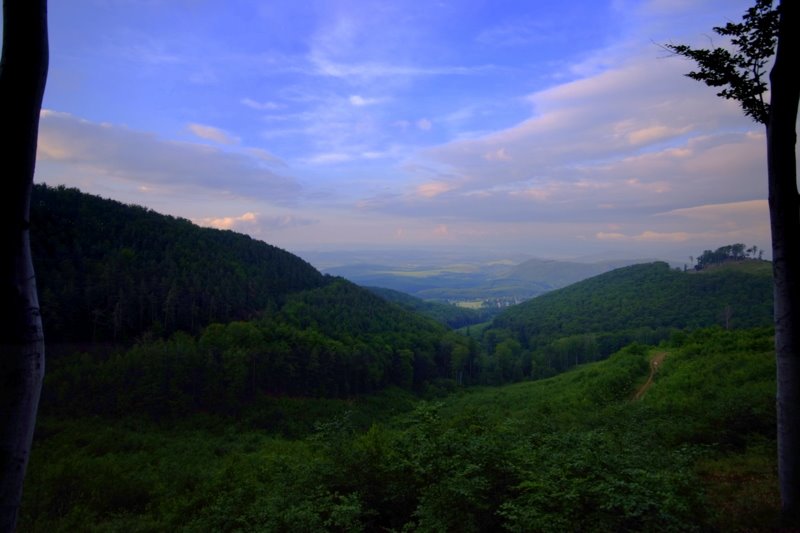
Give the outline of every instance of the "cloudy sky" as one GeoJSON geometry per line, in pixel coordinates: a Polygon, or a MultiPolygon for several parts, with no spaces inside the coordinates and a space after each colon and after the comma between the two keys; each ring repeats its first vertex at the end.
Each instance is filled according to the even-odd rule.
{"type": "Polygon", "coordinates": [[[273,0],[56,0],[50,2],[51,62],[42,118],[36,181],[67,186],[193,220],[199,224],[241,231],[291,251],[410,248],[519,251],[545,257],[571,257],[611,250],[634,254],[690,254],[736,241],[769,247],[764,129],[743,117],[735,102],[719,100],[714,91],[683,76],[693,65],[664,51],[658,44],[724,45],[710,27],[739,19],[751,2],[735,0],[515,0],[273,0]]]}

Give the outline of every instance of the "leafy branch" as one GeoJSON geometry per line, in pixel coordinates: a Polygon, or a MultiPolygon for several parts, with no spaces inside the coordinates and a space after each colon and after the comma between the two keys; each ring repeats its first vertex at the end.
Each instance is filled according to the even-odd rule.
{"type": "Polygon", "coordinates": [[[686,75],[711,87],[724,87],[716,96],[739,101],[745,115],[762,124],[766,124],[769,116],[769,105],[764,99],[764,93],[767,89],[766,74],[766,65],[774,54],[777,40],[779,13],[772,6],[772,0],[757,0],[755,5],[747,10],[740,23],[729,22],[725,26],[713,28],[714,32],[722,36],[731,38],[730,42],[735,49],[733,52],[725,48],[703,49],[696,49],[689,46],[668,44],[664,47],[678,55],[694,60],[700,69],[686,75]]]}

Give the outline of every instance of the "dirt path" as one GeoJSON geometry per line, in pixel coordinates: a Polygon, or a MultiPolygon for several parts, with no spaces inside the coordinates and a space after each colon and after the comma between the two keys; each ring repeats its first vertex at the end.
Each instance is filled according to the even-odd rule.
{"type": "Polygon", "coordinates": [[[636,392],[633,398],[633,401],[638,401],[643,397],[652,384],[656,373],[667,355],[667,352],[657,352],[650,361],[650,372],[647,380],[636,392]]]}

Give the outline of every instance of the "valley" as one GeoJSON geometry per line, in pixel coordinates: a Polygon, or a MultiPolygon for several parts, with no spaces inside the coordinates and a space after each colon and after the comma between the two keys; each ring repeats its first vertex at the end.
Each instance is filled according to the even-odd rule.
{"type": "Polygon", "coordinates": [[[471,264],[408,264],[329,268],[324,272],[288,252],[233,232],[200,228],[186,221],[68,189],[36,186],[32,220],[44,320],[51,348],[20,524],[21,530],[354,531],[704,530],[777,524],[771,265],[765,261],[724,255],[701,270],[682,271],[660,261],[582,264],[522,258],[471,264]],[[483,291],[493,283],[530,287],[532,297],[500,309],[470,309],[424,297],[439,281],[441,291],[483,291]],[[417,290],[405,292],[371,282],[397,283],[417,290]]]}

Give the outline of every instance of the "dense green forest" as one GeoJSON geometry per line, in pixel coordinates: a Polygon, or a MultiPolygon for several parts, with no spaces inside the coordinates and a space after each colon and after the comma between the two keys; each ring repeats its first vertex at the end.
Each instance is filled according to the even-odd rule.
{"type": "Polygon", "coordinates": [[[774,356],[770,329],[728,331],[718,328],[676,334],[656,348],[633,345],[600,362],[589,364],[550,379],[492,388],[469,388],[453,394],[423,399],[397,389],[347,400],[282,397],[263,402],[258,419],[199,413],[168,421],[132,414],[110,417],[56,415],[44,407],[31,460],[20,524],[20,531],[460,531],[728,531],[775,527],[779,504],[775,469],[774,356]],[[648,380],[648,361],[661,361],[648,390],[635,394],[648,380]]]}
{"type": "Polygon", "coordinates": [[[237,413],[256,407],[264,397],[288,395],[342,397],[374,391],[390,386],[420,390],[441,380],[469,379],[468,371],[477,367],[478,345],[430,320],[388,303],[345,280],[334,279],[323,287],[290,295],[281,310],[252,321],[210,325],[197,337],[178,332],[167,339],[144,339],[132,347],[109,354],[77,354],[59,357],[50,366],[42,401],[47,408],[63,414],[91,413],[113,415],[135,412],[160,417],[182,416],[196,412],[237,413]]]}
{"type": "Polygon", "coordinates": [[[86,194],[74,189],[35,185],[31,202],[31,239],[44,325],[48,341],[129,341],[148,331],[161,335],[181,330],[195,333],[210,323],[253,318],[271,305],[279,304],[289,293],[321,286],[324,282],[323,276],[309,264],[288,252],[238,233],[198,227],[187,220],[159,214],[153,211],[86,194]]]}
{"type": "Polygon", "coordinates": [[[771,264],[765,261],[749,260],[745,262],[733,262],[699,272],[682,272],[660,262],[623,267],[548,293],[510,308],[495,318],[488,328],[482,330],[482,346],[492,355],[501,371],[495,382],[552,375],[578,364],[604,358],[631,342],[656,343],[668,337],[673,331],[719,325],[726,328],[742,328],[771,325],[772,321],[772,291],[771,264]]]}

